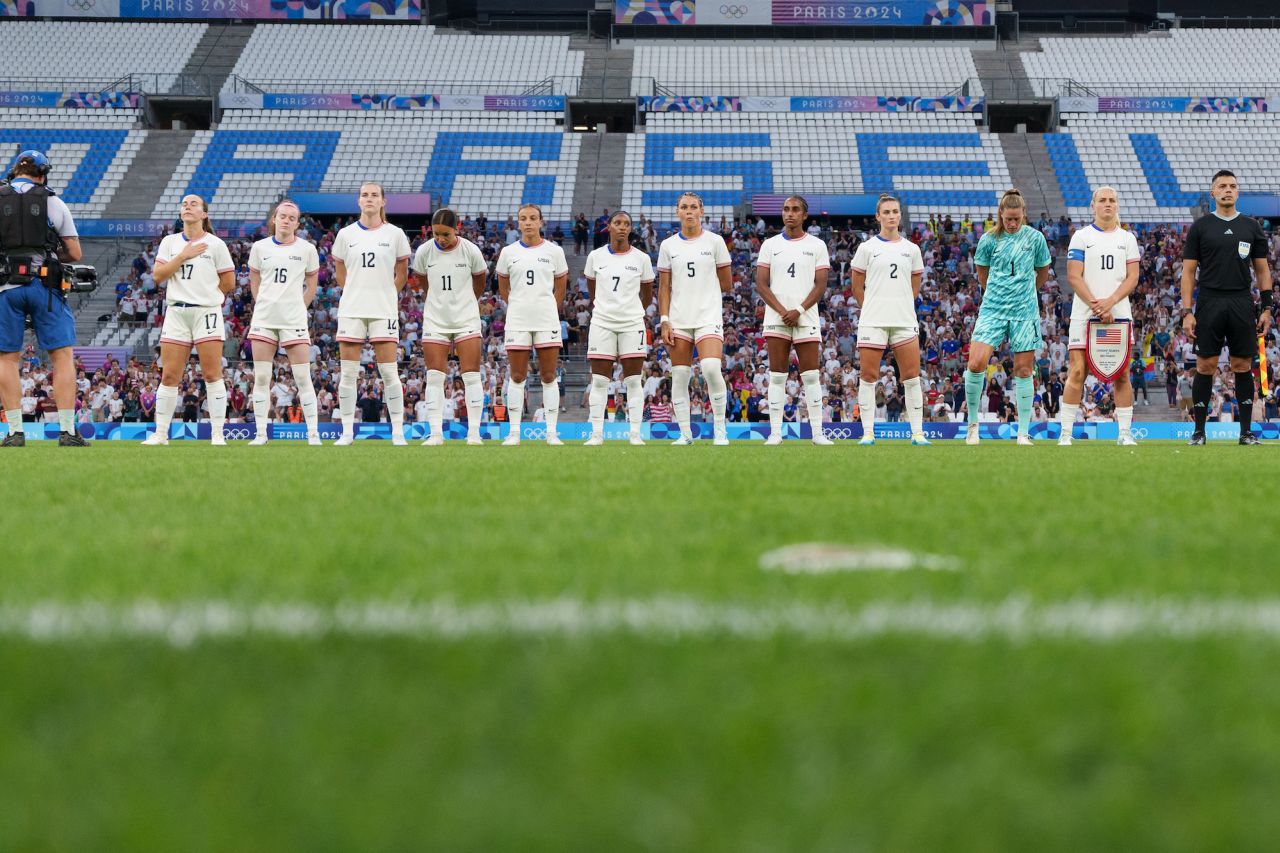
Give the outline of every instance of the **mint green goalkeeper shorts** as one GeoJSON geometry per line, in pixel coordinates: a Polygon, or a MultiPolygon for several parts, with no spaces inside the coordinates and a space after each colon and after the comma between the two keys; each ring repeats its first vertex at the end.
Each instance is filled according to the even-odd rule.
{"type": "Polygon", "coordinates": [[[1009,341],[1012,351],[1018,353],[1038,350],[1043,344],[1039,319],[1010,319],[991,317],[980,312],[972,334],[971,339],[998,349],[1005,341],[1009,341]]]}

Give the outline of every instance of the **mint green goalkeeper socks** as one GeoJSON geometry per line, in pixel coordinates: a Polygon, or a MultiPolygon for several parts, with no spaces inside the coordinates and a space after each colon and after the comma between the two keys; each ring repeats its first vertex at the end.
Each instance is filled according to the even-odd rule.
{"type": "Polygon", "coordinates": [[[965,371],[965,395],[969,424],[980,424],[980,403],[985,373],[979,372],[965,371]]]}
{"type": "Polygon", "coordinates": [[[1029,435],[1029,431],[1034,393],[1034,385],[1032,377],[1015,377],[1014,381],[1019,435],[1029,435]]]}

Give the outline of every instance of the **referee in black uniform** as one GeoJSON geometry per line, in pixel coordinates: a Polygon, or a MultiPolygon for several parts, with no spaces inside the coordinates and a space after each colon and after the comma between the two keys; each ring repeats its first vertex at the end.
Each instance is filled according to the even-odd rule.
{"type": "Polygon", "coordinates": [[[1228,348],[1239,410],[1240,445],[1260,444],[1251,427],[1254,387],[1252,364],[1258,353],[1257,335],[1266,335],[1271,325],[1272,282],[1265,234],[1257,220],[1239,214],[1236,208],[1239,189],[1235,174],[1225,169],[1214,174],[1211,191],[1217,210],[1197,220],[1190,228],[1184,248],[1181,287],[1184,331],[1194,340],[1197,363],[1192,389],[1195,430],[1188,444],[1205,445],[1205,425],[1210,404],[1214,377],[1223,346],[1228,348]],[[1251,290],[1251,266],[1261,295],[1261,316],[1257,318],[1251,290]],[[1191,307],[1199,269],[1198,298],[1191,307]]]}

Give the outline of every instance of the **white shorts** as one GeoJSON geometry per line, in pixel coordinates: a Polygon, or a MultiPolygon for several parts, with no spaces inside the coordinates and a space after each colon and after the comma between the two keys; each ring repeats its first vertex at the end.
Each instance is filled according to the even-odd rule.
{"type": "Polygon", "coordinates": [[[482,338],[481,321],[477,318],[473,322],[457,327],[443,327],[424,325],[421,338],[422,344],[449,345],[472,339],[482,338]]]}
{"type": "MultiPolygon", "coordinates": [[[[1091,314],[1078,316],[1073,312],[1070,322],[1068,350],[1083,350],[1087,349],[1087,334],[1089,321],[1095,317],[1091,314]]],[[[1131,320],[1131,312],[1119,310],[1117,305],[1117,309],[1113,309],[1113,317],[1117,320],[1131,320]]]]}
{"type": "Polygon", "coordinates": [[[883,327],[875,326],[859,326],[858,331],[857,348],[869,348],[883,350],[887,348],[895,348],[913,342],[919,342],[919,333],[918,326],[883,327]]]}
{"type": "Polygon", "coordinates": [[[810,325],[802,324],[796,327],[792,327],[784,325],[769,325],[764,327],[764,337],[783,339],[795,344],[811,342],[821,343],[820,327],[816,325],[810,325]]]}
{"type": "Polygon", "coordinates": [[[684,328],[672,328],[672,334],[674,338],[691,341],[696,344],[709,337],[715,338],[723,342],[723,322],[701,326],[684,328]]]}
{"type": "Polygon", "coordinates": [[[203,307],[193,306],[185,307],[169,306],[166,312],[160,339],[161,343],[172,343],[187,346],[213,341],[225,341],[225,332],[221,307],[203,307]]]}
{"type": "Polygon", "coordinates": [[[526,350],[548,348],[560,348],[562,344],[560,329],[552,331],[519,331],[507,329],[504,336],[504,345],[507,350],[526,350]]]}
{"type": "Polygon", "coordinates": [[[364,343],[366,339],[371,342],[400,342],[399,319],[376,318],[339,318],[338,320],[337,341],[348,343],[364,343]]]}
{"type": "Polygon", "coordinates": [[[629,330],[614,330],[593,322],[589,328],[587,358],[612,361],[616,359],[643,358],[647,353],[645,330],[643,324],[629,330]]]}
{"type": "Polygon", "coordinates": [[[281,347],[288,347],[301,344],[310,344],[311,340],[307,328],[291,328],[281,329],[267,328],[255,325],[250,327],[247,338],[252,341],[259,341],[281,347]]]}

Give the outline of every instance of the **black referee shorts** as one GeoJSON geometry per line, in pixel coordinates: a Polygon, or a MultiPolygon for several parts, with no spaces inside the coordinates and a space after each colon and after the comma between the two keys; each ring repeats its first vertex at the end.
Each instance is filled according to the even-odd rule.
{"type": "Polygon", "coordinates": [[[1202,358],[1218,357],[1223,347],[1227,347],[1232,357],[1254,357],[1258,354],[1255,310],[1253,301],[1248,291],[1238,294],[1221,294],[1202,291],[1195,310],[1196,324],[1195,353],[1202,358]]]}

